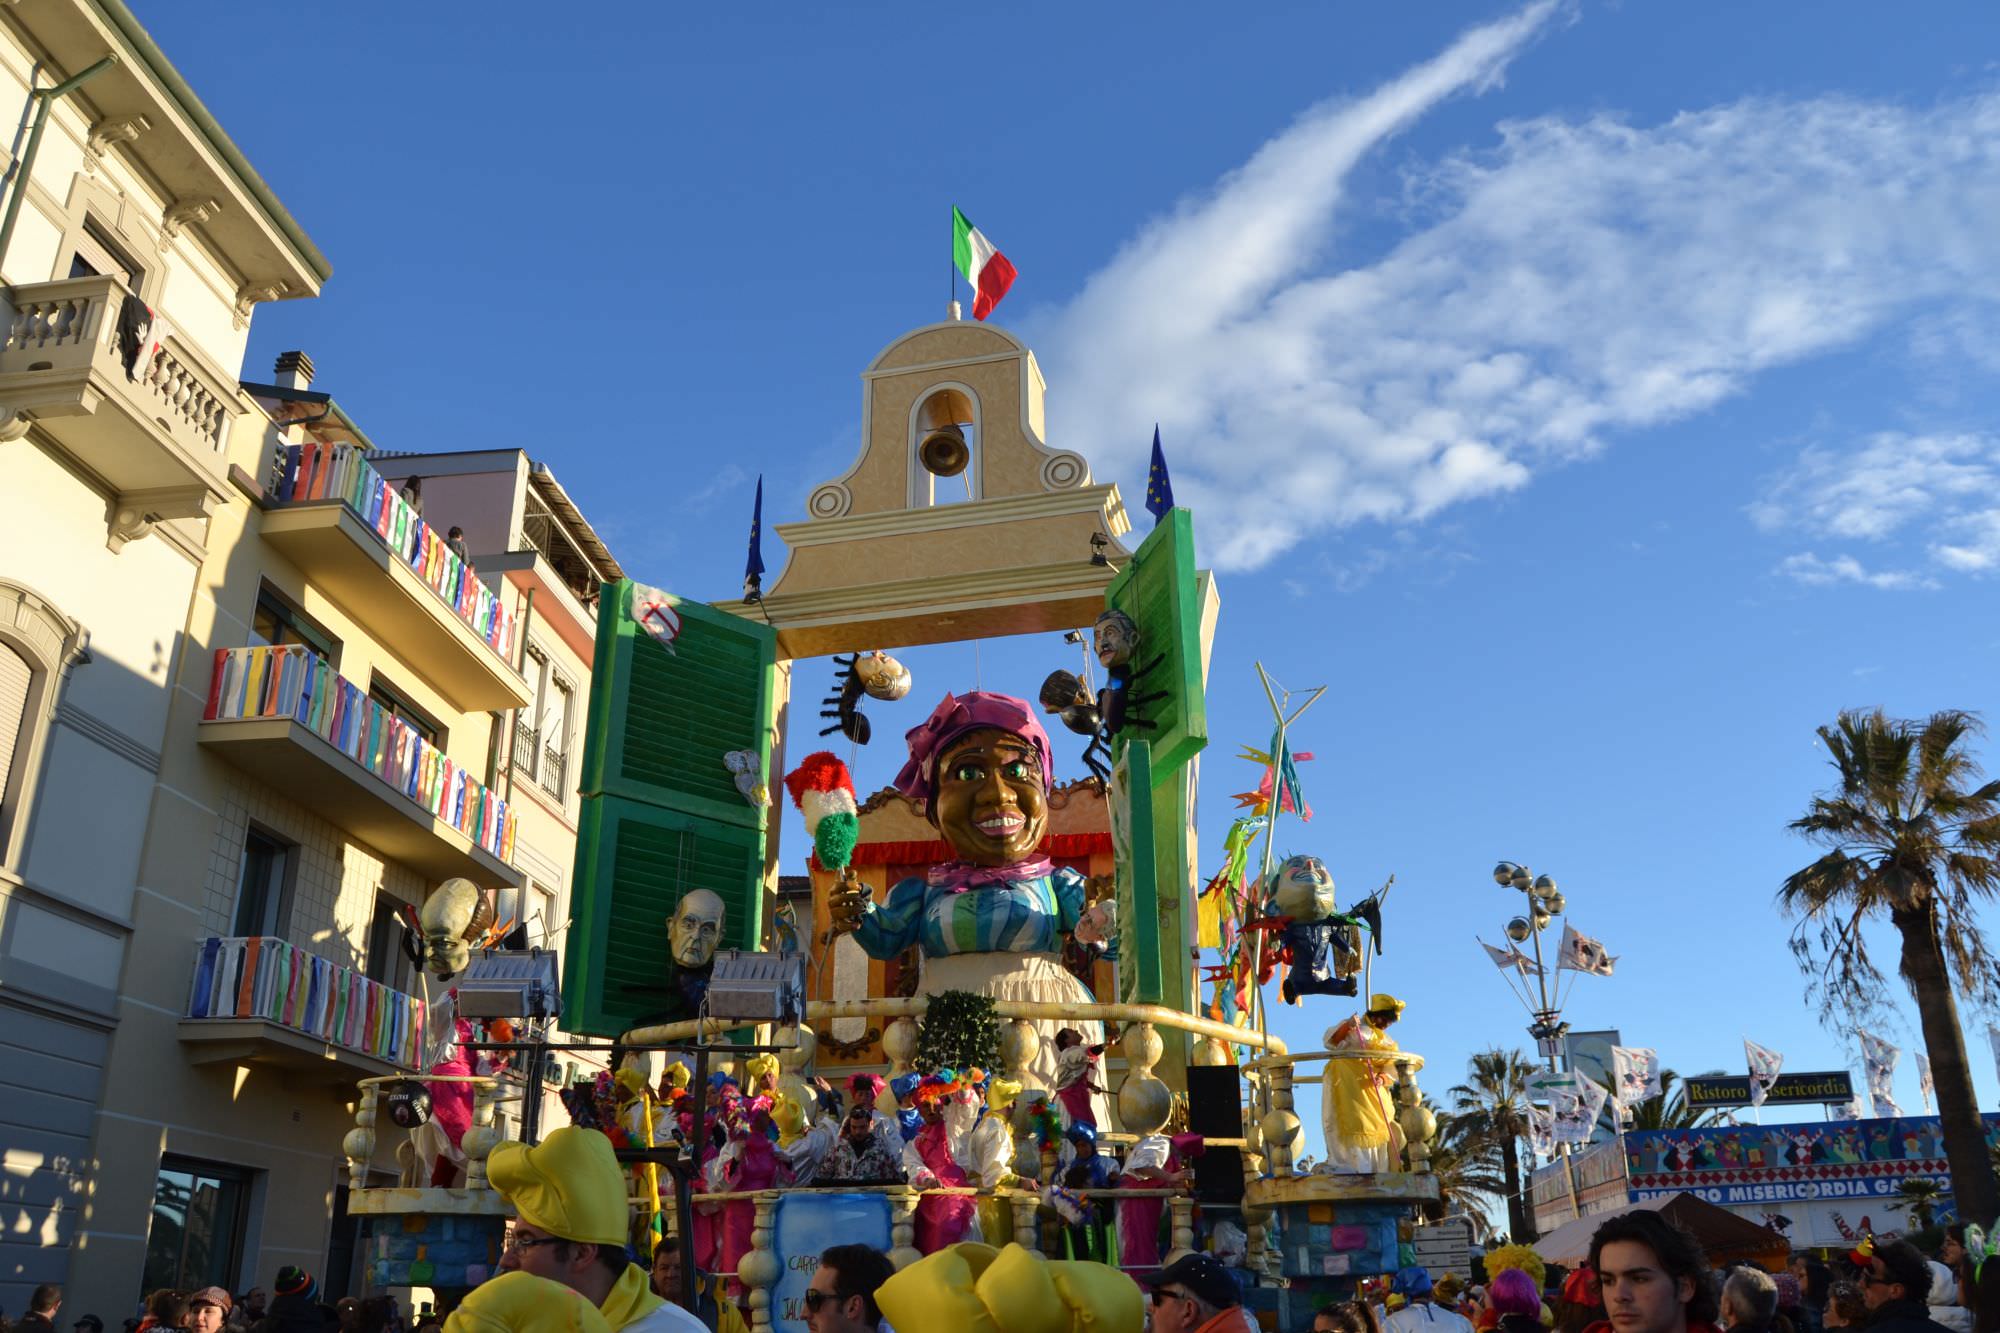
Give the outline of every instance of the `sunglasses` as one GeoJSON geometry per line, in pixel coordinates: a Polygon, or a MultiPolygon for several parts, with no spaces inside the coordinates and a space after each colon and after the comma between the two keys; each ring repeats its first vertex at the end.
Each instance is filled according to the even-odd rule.
{"type": "Polygon", "coordinates": [[[1189,1300],[1193,1299],[1188,1293],[1157,1288],[1150,1293],[1151,1303],[1156,1307],[1164,1304],[1167,1300],[1174,1299],[1189,1300]]]}
{"type": "Polygon", "coordinates": [[[816,1314],[827,1301],[838,1301],[846,1298],[840,1293],[808,1287],[803,1294],[803,1305],[807,1312],[816,1314]]]}

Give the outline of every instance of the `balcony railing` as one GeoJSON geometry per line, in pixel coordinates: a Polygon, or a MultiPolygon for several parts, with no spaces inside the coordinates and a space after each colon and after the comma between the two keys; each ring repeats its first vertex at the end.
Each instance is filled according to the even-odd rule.
{"type": "Polygon", "coordinates": [[[420,1066],[425,1008],[423,999],[400,992],[275,937],[209,937],[198,944],[186,1016],[191,1020],[260,1020],[352,1052],[408,1069],[420,1066]]]}
{"type": "Polygon", "coordinates": [[[174,518],[206,513],[214,500],[228,493],[225,453],[233,386],[197,366],[170,333],[155,339],[156,325],[135,342],[121,333],[121,307],[131,297],[117,278],[88,276],[10,288],[11,315],[0,338],[0,400],[7,410],[33,418],[136,509],[174,518]]]}
{"type": "Polygon", "coordinates": [[[535,777],[540,748],[538,732],[523,721],[516,721],[512,754],[512,761],[515,768],[528,778],[535,777]]]}
{"type": "Polygon", "coordinates": [[[566,755],[551,746],[544,750],[539,781],[543,787],[560,800],[565,795],[566,755]]]}
{"type": "Polygon", "coordinates": [[[399,559],[502,659],[511,660],[515,642],[515,618],[500,599],[478,579],[471,564],[461,558],[366,460],[363,451],[355,445],[311,443],[287,447],[275,494],[280,505],[338,499],[354,512],[399,559]]]}
{"type": "Polygon", "coordinates": [[[489,789],[405,722],[337,673],[325,660],[302,645],[217,650],[204,721],[212,722],[262,718],[286,718],[307,728],[386,785],[502,862],[511,863],[518,817],[507,801],[489,789]]]}

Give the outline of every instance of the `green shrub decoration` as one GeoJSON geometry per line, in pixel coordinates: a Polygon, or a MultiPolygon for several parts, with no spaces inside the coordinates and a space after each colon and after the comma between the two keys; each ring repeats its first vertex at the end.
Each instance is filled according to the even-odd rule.
{"type": "Polygon", "coordinates": [[[927,1074],[946,1067],[961,1070],[971,1065],[995,1073],[999,1056],[999,1024],[992,997],[956,990],[943,992],[931,998],[926,1012],[919,1020],[919,1037],[915,1063],[917,1069],[927,1074]]]}

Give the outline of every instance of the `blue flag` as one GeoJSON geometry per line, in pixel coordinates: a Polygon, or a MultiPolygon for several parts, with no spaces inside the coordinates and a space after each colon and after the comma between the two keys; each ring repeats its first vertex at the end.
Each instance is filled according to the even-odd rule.
{"type": "Polygon", "coordinates": [[[1145,506],[1157,521],[1165,516],[1174,506],[1174,499],[1169,475],[1161,444],[1159,429],[1156,423],[1145,506]]]}
{"type": "Polygon", "coordinates": [[[760,474],[757,484],[749,542],[744,583],[746,601],[754,594],[761,591],[761,577],[765,568],[761,552],[761,527],[762,479],[760,474]]]}

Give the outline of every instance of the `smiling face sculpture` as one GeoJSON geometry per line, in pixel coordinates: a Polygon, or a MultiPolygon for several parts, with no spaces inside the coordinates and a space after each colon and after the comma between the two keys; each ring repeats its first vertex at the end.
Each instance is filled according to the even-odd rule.
{"type": "Polygon", "coordinates": [[[982,866],[1008,865],[1033,855],[1047,829],[1048,801],[1040,748],[1025,738],[998,728],[981,728],[951,741],[940,757],[936,772],[934,823],[962,860],[982,866]]]}
{"type": "Polygon", "coordinates": [[[1319,921],[1335,911],[1335,886],[1332,876],[1319,858],[1304,854],[1288,857],[1272,873],[1270,895],[1280,914],[1301,921],[1319,921]]]}

